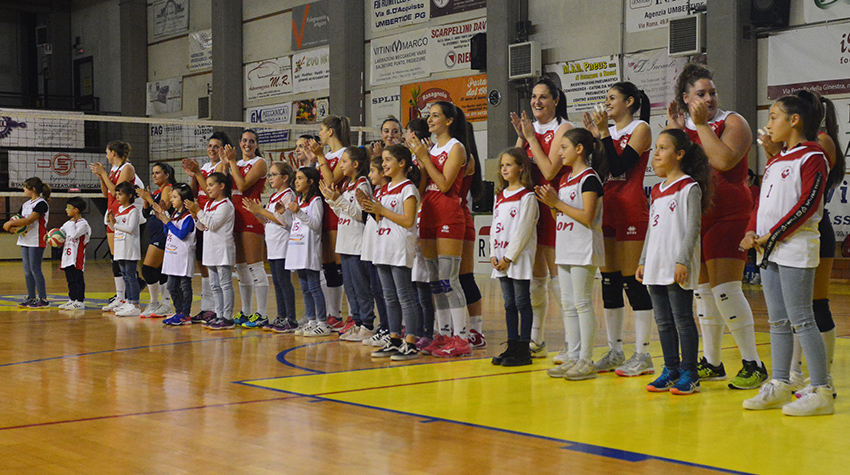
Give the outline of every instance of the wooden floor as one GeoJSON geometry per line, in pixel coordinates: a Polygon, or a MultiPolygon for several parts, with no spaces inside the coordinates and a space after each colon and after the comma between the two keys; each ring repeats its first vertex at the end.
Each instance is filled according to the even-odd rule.
{"type": "MultiPolygon", "coordinates": [[[[427,357],[408,363],[372,362],[364,345],[337,341],[336,337],[308,339],[253,330],[210,331],[198,327],[163,327],[160,320],[115,317],[98,310],[112,293],[111,269],[106,261],[87,263],[88,310],[72,314],[54,308],[67,298],[64,276],[52,261],[43,264],[53,308],[21,312],[16,305],[25,296],[21,263],[2,262],[0,270],[0,473],[446,473],[695,473],[716,472],[789,473],[802,470],[834,473],[850,461],[850,414],[844,402],[850,393],[849,285],[833,285],[832,306],[839,337],[834,373],[838,394],[835,416],[794,419],[775,411],[744,412],[739,404],[755,392],[729,390],[724,382],[703,383],[701,394],[685,397],[648,393],[642,388],[652,377],[620,378],[611,374],[580,383],[549,379],[545,373],[552,360],[536,360],[532,367],[508,368],[491,366],[489,357],[502,351],[499,342],[505,339],[500,288],[482,276],[477,279],[484,295],[486,348],[469,358],[445,361],[427,357]]],[[[760,354],[771,365],[763,297],[758,287],[745,286],[756,317],[760,354]]],[[[562,320],[553,314],[547,324],[547,339],[554,355],[563,340],[562,320]]],[[[724,359],[728,373],[738,371],[740,358],[728,333],[724,342],[724,359]]],[[[600,324],[595,358],[604,352],[604,323],[600,324]]],[[[662,366],[657,340],[651,346],[657,370],[662,366]]],[[[601,315],[598,282],[595,303],[601,315]]],[[[627,342],[634,335],[627,325],[627,342]]]]}

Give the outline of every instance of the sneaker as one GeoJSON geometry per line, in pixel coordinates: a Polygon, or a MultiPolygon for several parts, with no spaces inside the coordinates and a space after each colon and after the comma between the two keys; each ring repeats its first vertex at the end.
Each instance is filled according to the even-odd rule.
{"type": "Polygon", "coordinates": [[[613,371],[625,362],[625,357],[623,351],[608,350],[602,358],[595,363],[596,371],[598,373],[604,373],[613,371]]]}
{"type": "Polygon", "coordinates": [[[117,298],[100,309],[104,312],[114,312],[116,308],[117,308],[127,302],[119,298],[118,300],[117,298]]]}
{"type": "Polygon", "coordinates": [[[698,374],[696,370],[688,370],[682,372],[680,377],[676,383],[670,389],[670,394],[681,395],[689,395],[700,390],[700,383],[698,374]]]}
{"type": "Polygon", "coordinates": [[[49,306],[49,302],[45,299],[34,299],[29,303],[28,307],[31,308],[45,308],[49,306]]]}
{"type": "Polygon", "coordinates": [[[803,389],[807,386],[806,379],[801,371],[795,371],[791,370],[789,379],[793,390],[797,393],[803,389]]]}
{"type": "Polygon", "coordinates": [[[211,311],[204,311],[202,310],[195,315],[191,317],[192,323],[195,324],[203,324],[215,318],[215,312],[211,311]]]}
{"type": "Polygon", "coordinates": [[[570,360],[568,347],[564,346],[559,352],[556,356],[554,356],[552,360],[555,365],[560,365],[570,360]]]}
{"type": "Polygon", "coordinates": [[[728,385],[730,389],[755,389],[762,385],[768,378],[768,374],[763,361],[760,366],[754,361],[742,360],[743,366],[734,379],[732,379],[728,385]]]}
{"type": "Polygon", "coordinates": [[[258,312],[249,316],[247,321],[241,324],[242,327],[250,329],[261,328],[268,323],[268,319],[258,312]]]}
{"type": "Polygon", "coordinates": [[[241,311],[233,318],[233,322],[235,326],[240,326],[244,323],[248,321],[250,315],[246,315],[241,311]]]}
{"type": "Polygon", "coordinates": [[[393,361],[406,361],[415,359],[419,358],[419,351],[416,347],[415,344],[404,341],[398,349],[396,354],[391,355],[390,358],[393,361]]]}
{"type": "Polygon", "coordinates": [[[151,313],[150,318],[164,318],[175,314],[176,310],[170,302],[166,300],[167,301],[158,302],[151,313]]]}
{"type": "Polygon", "coordinates": [[[356,328],[358,326],[357,325],[353,318],[349,317],[349,318],[345,320],[344,325],[337,332],[341,335],[342,335],[349,332],[352,328],[356,328]]]}
{"type": "Polygon", "coordinates": [[[85,306],[84,302],[78,301],[72,301],[66,308],[66,310],[85,310],[85,306]]]}
{"type": "Polygon", "coordinates": [[[474,329],[469,329],[469,336],[468,340],[471,348],[475,350],[484,349],[488,346],[485,338],[483,334],[474,329]]]}
{"type": "MultiPolygon", "coordinates": [[[[806,385],[801,389],[797,390],[794,395],[798,399],[809,392],[814,391],[814,387],[810,383],[810,379],[807,377],[804,383],[806,385]]],[[[838,396],[833,382],[833,378],[831,374],[828,374],[828,386],[832,388],[832,396],[834,400],[838,396]]],[[[793,378],[793,371],[792,376],[793,378]]]]}
{"type": "Polygon", "coordinates": [[[779,409],[791,401],[791,387],[788,383],[774,379],[767,383],[762,385],[757,396],[744,400],[742,405],[744,409],[753,410],[779,409]]]}
{"type": "Polygon", "coordinates": [[[680,370],[671,370],[664,366],[661,375],[655,380],[646,386],[646,390],[650,392],[666,392],[676,384],[680,377],[680,370]]]}
{"type": "Polygon", "coordinates": [[[230,319],[221,318],[217,318],[216,320],[209,324],[207,328],[211,330],[224,330],[231,329],[235,328],[235,321],[230,319]]]}
{"type": "Polygon", "coordinates": [[[447,336],[437,333],[432,341],[430,345],[429,345],[420,351],[426,355],[435,355],[435,353],[445,346],[451,343],[451,337],[447,336]]]}
{"type": "Polygon", "coordinates": [[[37,299],[33,298],[29,298],[24,301],[19,303],[18,306],[20,308],[26,308],[30,307],[32,303],[37,299]]]}
{"type": "Polygon", "coordinates": [[[308,331],[304,331],[302,335],[304,337],[322,337],[331,335],[333,333],[331,327],[325,322],[317,322],[308,331]]]}
{"type": "Polygon", "coordinates": [[[761,278],[760,274],[755,274],[750,281],[750,284],[757,285],[761,285],[761,278]]]}
{"type": "MultiPolygon", "coordinates": [[[[444,346],[432,354],[438,357],[459,357],[471,355],[471,348],[467,339],[459,336],[453,336],[449,344],[444,346]]],[[[503,366],[505,363],[503,360],[503,366]]]]}
{"type": "Polygon", "coordinates": [[[276,322],[272,328],[272,331],[276,333],[293,333],[297,330],[298,326],[297,322],[293,320],[284,319],[282,323],[278,323],[276,322]]]}
{"type": "Polygon", "coordinates": [[[529,344],[529,347],[531,352],[532,358],[547,358],[548,354],[545,341],[540,344],[539,345],[532,340],[529,344]]]}
{"type": "Polygon", "coordinates": [[[171,317],[164,319],[162,323],[165,325],[174,326],[192,325],[192,320],[190,316],[181,313],[177,313],[171,317]]]}
{"type": "Polygon", "coordinates": [[[819,387],[811,387],[811,389],[800,397],[792,402],[783,406],[782,409],[783,414],[790,416],[803,416],[826,415],[834,414],[834,405],[833,388],[829,386],[821,386],[819,387]]]}
{"type": "Polygon", "coordinates": [[[554,367],[547,369],[547,376],[554,378],[564,378],[567,373],[578,361],[577,359],[573,359],[567,358],[564,362],[554,367]]]}
{"type": "Polygon", "coordinates": [[[641,353],[635,352],[626,362],[615,370],[616,375],[626,377],[634,377],[649,374],[654,374],[655,371],[651,356],[647,353],[641,353]]]}
{"type": "Polygon", "coordinates": [[[593,379],[597,377],[597,373],[593,362],[585,359],[579,359],[563,376],[564,379],[574,381],[593,379]]]}
{"type": "Polygon", "coordinates": [[[333,331],[337,331],[342,328],[345,324],[343,320],[332,315],[329,315],[327,319],[327,324],[331,327],[333,331]]]}
{"type": "Polygon", "coordinates": [[[150,302],[141,313],[140,316],[142,318],[150,318],[153,311],[158,306],[158,302],[150,302]]]}
{"type": "Polygon", "coordinates": [[[378,329],[371,337],[362,341],[363,345],[380,348],[384,346],[389,340],[389,334],[388,330],[384,329],[378,329]]]}
{"type": "Polygon", "coordinates": [[[298,326],[302,326],[307,324],[309,321],[308,317],[305,315],[297,321],[298,326]]]}
{"type": "Polygon", "coordinates": [[[305,332],[307,332],[311,331],[313,326],[318,322],[314,321],[309,321],[305,324],[301,325],[298,326],[294,332],[295,336],[304,336],[305,332]]]}
{"type": "Polygon", "coordinates": [[[726,379],[726,373],[722,362],[717,366],[711,365],[704,356],[702,357],[697,364],[697,371],[701,381],[713,381],[726,379]]]}
{"type": "Polygon", "coordinates": [[[115,316],[120,317],[137,317],[140,315],[141,311],[137,305],[129,303],[126,303],[121,306],[115,309],[115,316]]]}
{"type": "Polygon", "coordinates": [[[70,305],[75,302],[72,300],[68,300],[68,301],[58,306],[58,308],[64,310],[68,310],[70,305]]]}
{"type": "Polygon", "coordinates": [[[384,358],[391,357],[399,353],[400,347],[397,342],[396,344],[391,340],[390,340],[378,350],[371,353],[371,358],[384,358]]]}
{"type": "Polygon", "coordinates": [[[360,325],[362,326],[356,327],[339,338],[344,341],[357,342],[361,342],[371,337],[375,332],[374,330],[370,330],[364,326],[360,325]]]}
{"type": "Polygon", "coordinates": [[[422,351],[423,349],[428,347],[432,342],[432,340],[428,337],[422,337],[417,341],[416,346],[418,350],[422,351]]]}

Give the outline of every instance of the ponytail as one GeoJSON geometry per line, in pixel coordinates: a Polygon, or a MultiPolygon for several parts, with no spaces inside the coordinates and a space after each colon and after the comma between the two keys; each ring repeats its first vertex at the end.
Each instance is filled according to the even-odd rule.
{"type": "Polygon", "coordinates": [[[831,165],[827,179],[827,190],[832,189],[840,183],[844,178],[846,166],[844,153],[838,139],[838,129],[835,106],[831,100],[822,96],[814,91],[807,91],[809,94],[801,94],[801,90],[795,94],[801,97],[810,97],[811,100],[817,100],[819,109],[822,111],[822,120],[819,125],[819,129],[827,134],[832,140],[835,146],[835,162],[831,165]]]}
{"type": "Polygon", "coordinates": [[[650,101],[646,93],[631,82],[626,81],[614,84],[611,88],[614,89],[623,94],[626,99],[633,98],[633,104],[628,108],[632,114],[639,112],[639,119],[645,122],[648,122],[650,117],[651,107],[650,101]]]}
{"type": "Polygon", "coordinates": [[[342,116],[329,116],[322,121],[322,125],[334,132],[334,134],[344,147],[347,147],[351,145],[350,121],[348,117],[342,116]]]}
{"type": "Polygon", "coordinates": [[[605,153],[604,148],[600,140],[593,136],[591,132],[583,128],[573,128],[565,132],[563,138],[568,139],[575,146],[582,145],[585,152],[584,160],[587,165],[597,170],[594,164],[598,164],[605,161],[605,153]]]}
{"type": "Polygon", "coordinates": [[[23,186],[30,189],[34,190],[40,196],[48,201],[52,191],[50,186],[45,183],[38,177],[33,176],[29,178],[24,181],[23,186]]]}
{"type": "Polygon", "coordinates": [[[711,168],[706,153],[700,145],[692,142],[687,133],[680,129],[665,129],[661,133],[669,136],[674,146],[676,152],[684,149],[685,153],[681,163],[681,168],[684,173],[688,175],[697,182],[702,192],[701,205],[703,213],[710,208],[712,204],[713,194],[713,184],[711,178],[711,168]]]}

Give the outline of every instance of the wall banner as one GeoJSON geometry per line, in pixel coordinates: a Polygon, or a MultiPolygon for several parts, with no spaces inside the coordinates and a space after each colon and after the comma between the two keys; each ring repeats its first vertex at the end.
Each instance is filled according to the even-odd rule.
{"type": "Polygon", "coordinates": [[[370,84],[374,86],[407,81],[428,76],[430,74],[427,60],[430,29],[420,29],[408,33],[380,38],[373,39],[370,44],[371,55],[370,68],[370,84]]]}
{"type": "Polygon", "coordinates": [[[432,18],[484,8],[486,7],[486,0],[431,0],[430,14],[432,18]]]}
{"type": "MultiPolygon", "coordinates": [[[[324,98],[310,99],[293,102],[293,111],[295,111],[295,119],[297,124],[317,124],[326,118],[329,113],[329,98],[324,98]]],[[[316,134],[319,133],[317,128],[316,134]]]]}
{"type": "Polygon", "coordinates": [[[155,3],[152,7],[153,11],[153,37],[158,38],[186,32],[189,27],[189,0],[166,0],[155,3]]]}
{"type": "Polygon", "coordinates": [[[244,69],[245,79],[245,96],[247,101],[251,101],[282,96],[293,92],[292,65],[290,55],[247,64],[244,69]]]}
{"type": "MultiPolygon", "coordinates": [[[[40,118],[16,117],[12,111],[6,110],[9,116],[0,116],[0,147],[20,147],[43,148],[54,147],[63,148],[84,148],[84,122],[80,120],[67,120],[60,118],[40,118]]],[[[62,113],[56,112],[50,113],[81,117],[84,113],[72,112],[62,113]]],[[[21,112],[37,112],[39,111],[21,110],[21,112]]]]}
{"type": "Polygon", "coordinates": [[[212,68],[212,30],[208,29],[190,33],[188,37],[189,43],[189,69],[192,71],[203,70],[212,68]]]}
{"type": "Polygon", "coordinates": [[[291,50],[293,51],[327,45],[329,41],[328,37],[329,19],[327,12],[327,4],[323,1],[318,1],[295,7],[292,10],[292,25],[291,50]]]}
{"type": "Polygon", "coordinates": [[[790,31],[770,36],[768,40],[768,99],[774,99],[791,94],[800,89],[813,89],[823,95],[850,93],[850,41],[847,37],[847,25],[824,26],[790,31]]]}
{"type": "Polygon", "coordinates": [[[546,72],[555,72],[560,79],[562,88],[566,94],[568,112],[572,120],[580,122],[580,116],[575,114],[592,110],[594,105],[603,102],[608,89],[620,80],[619,62],[617,57],[612,55],[576,61],[571,61],[544,66],[546,72]]]}
{"type": "Polygon", "coordinates": [[[803,0],[803,23],[807,24],[828,21],[832,21],[845,18],[850,18],[850,2],[843,0],[803,0]]]}
{"type": "Polygon", "coordinates": [[[300,93],[317,90],[329,89],[329,47],[325,47],[292,54],[293,85],[293,93],[300,93]]]}
{"type": "Polygon", "coordinates": [[[372,89],[370,97],[370,113],[371,125],[375,127],[380,127],[385,119],[390,116],[400,118],[401,112],[401,97],[399,87],[388,87],[390,88],[372,89]]]}
{"type": "Polygon", "coordinates": [[[689,61],[689,57],[668,57],[666,48],[636,53],[623,55],[623,81],[633,82],[639,89],[643,89],[649,98],[652,110],[657,111],[666,110],[667,105],[674,99],[675,82],[680,72],[689,61]]]}
{"type": "Polygon", "coordinates": [[[381,32],[401,27],[408,26],[428,21],[430,14],[430,0],[365,0],[370,7],[368,12],[370,27],[373,32],[381,32]]]}
{"type": "Polygon", "coordinates": [[[24,181],[33,176],[38,176],[44,182],[53,188],[64,188],[99,189],[100,183],[98,177],[91,173],[88,163],[102,160],[104,154],[97,154],[68,151],[59,152],[37,151],[22,151],[10,150],[8,154],[9,166],[9,186],[16,188],[22,187],[24,181]]]}
{"type": "Polygon", "coordinates": [[[630,33],[650,30],[665,27],[670,19],[686,16],[688,13],[688,2],[692,7],[704,6],[707,0],[626,0],[626,30],[630,33]]]}
{"type": "Polygon", "coordinates": [[[147,100],[146,115],[151,116],[182,111],[182,77],[170,78],[147,83],[147,100]]]}
{"type": "Polygon", "coordinates": [[[473,35],[480,33],[486,33],[487,22],[485,17],[477,19],[430,28],[428,51],[430,70],[431,74],[447,71],[469,69],[471,60],[470,49],[470,40],[473,35]]]}
{"type": "MultiPolygon", "coordinates": [[[[287,102],[281,104],[248,108],[245,114],[245,121],[257,124],[292,124],[292,102],[287,102]]],[[[258,143],[263,144],[284,143],[290,140],[290,129],[272,129],[260,127],[255,129],[258,133],[258,143]]]]}
{"type": "Polygon", "coordinates": [[[161,154],[165,155],[173,153],[179,153],[191,151],[206,150],[209,138],[213,132],[213,127],[204,125],[192,125],[170,124],[151,124],[149,127],[149,151],[152,157],[150,158],[159,159],[153,155],[161,154]]]}
{"type": "Polygon", "coordinates": [[[407,124],[411,119],[428,117],[432,102],[445,101],[452,102],[463,110],[469,122],[487,121],[487,74],[473,75],[436,81],[407,84],[401,86],[402,110],[402,124],[407,124]]]}

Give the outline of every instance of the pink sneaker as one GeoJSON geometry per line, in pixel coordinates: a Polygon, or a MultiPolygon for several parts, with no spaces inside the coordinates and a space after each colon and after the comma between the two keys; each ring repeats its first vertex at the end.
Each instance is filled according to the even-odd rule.
{"type": "Polygon", "coordinates": [[[421,352],[426,348],[432,343],[431,339],[427,337],[423,337],[418,339],[416,344],[416,348],[421,352]]]}
{"type": "Polygon", "coordinates": [[[442,357],[458,357],[471,355],[471,349],[468,340],[459,336],[455,336],[451,338],[451,342],[437,351],[433,356],[442,357]]]}
{"type": "Polygon", "coordinates": [[[331,328],[331,329],[335,331],[342,328],[344,325],[344,321],[332,315],[329,315],[327,319],[327,323],[331,328]]]}
{"type": "Polygon", "coordinates": [[[443,347],[451,343],[451,338],[438,333],[435,336],[432,342],[428,346],[421,350],[421,353],[428,355],[428,354],[433,355],[439,350],[443,347]]]}
{"type": "Polygon", "coordinates": [[[348,317],[345,321],[343,326],[338,330],[334,330],[337,331],[341,335],[345,334],[346,333],[351,330],[351,329],[356,327],[355,321],[350,317],[348,317]]]}
{"type": "Polygon", "coordinates": [[[468,340],[470,345],[472,349],[486,349],[487,344],[486,340],[483,334],[473,329],[469,329],[469,336],[468,340]]]}

